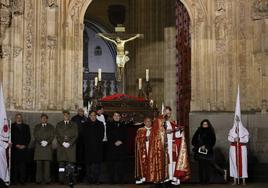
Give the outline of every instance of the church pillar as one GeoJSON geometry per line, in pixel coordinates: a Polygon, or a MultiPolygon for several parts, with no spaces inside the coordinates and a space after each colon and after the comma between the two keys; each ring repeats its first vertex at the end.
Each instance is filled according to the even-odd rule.
{"type": "Polygon", "coordinates": [[[176,97],[177,84],[176,86],[177,78],[177,70],[176,63],[177,57],[176,59],[177,53],[176,44],[176,40],[173,40],[176,38],[177,32],[175,27],[166,27],[164,31],[165,40],[164,47],[164,58],[165,56],[164,63],[164,92],[164,97],[165,105],[169,106],[173,109],[172,113],[173,111],[172,117],[177,120],[177,115],[176,110],[177,108],[176,97]]]}
{"type": "Polygon", "coordinates": [[[57,108],[56,104],[59,103],[56,101],[58,101],[56,97],[59,93],[57,85],[57,83],[59,79],[57,72],[57,64],[59,64],[58,54],[59,50],[58,49],[59,45],[58,44],[59,38],[57,38],[58,33],[59,34],[57,25],[59,24],[59,19],[58,21],[59,13],[59,7],[53,6],[49,6],[47,11],[47,15],[50,19],[48,20],[47,29],[47,45],[46,43],[47,52],[46,57],[48,65],[47,67],[48,69],[48,74],[46,74],[46,78],[48,79],[48,84],[47,82],[48,88],[48,94],[47,98],[48,98],[46,105],[48,109],[55,109],[57,108]]]}
{"type": "Polygon", "coordinates": [[[22,105],[24,109],[29,110],[35,109],[35,97],[36,91],[35,93],[36,85],[36,74],[34,70],[35,70],[36,66],[36,52],[37,46],[36,29],[37,29],[36,25],[37,13],[36,14],[37,9],[36,4],[37,6],[38,2],[33,0],[28,0],[26,1],[25,2],[25,8],[24,33],[24,44],[23,49],[24,47],[23,59],[22,74],[23,80],[22,99],[22,105]]]}

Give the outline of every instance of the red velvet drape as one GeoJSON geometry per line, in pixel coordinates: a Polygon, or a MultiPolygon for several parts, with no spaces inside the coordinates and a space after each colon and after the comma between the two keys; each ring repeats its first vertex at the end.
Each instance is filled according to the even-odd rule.
{"type": "Polygon", "coordinates": [[[190,26],[190,18],[188,13],[184,5],[178,0],[176,2],[176,24],[177,28],[176,45],[178,53],[177,58],[177,65],[176,63],[177,69],[177,92],[176,90],[177,98],[177,118],[179,125],[185,126],[186,140],[188,140],[189,136],[189,114],[190,110],[191,90],[191,49],[190,26]]]}

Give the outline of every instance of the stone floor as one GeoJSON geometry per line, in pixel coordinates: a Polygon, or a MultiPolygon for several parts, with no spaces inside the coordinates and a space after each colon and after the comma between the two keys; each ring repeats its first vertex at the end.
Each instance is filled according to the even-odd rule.
{"type": "MultiPolygon", "coordinates": [[[[211,187],[215,188],[236,187],[256,188],[260,188],[268,186],[268,183],[250,183],[245,186],[241,185],[235,186],[230,185],[232,184],[211,184],[207,185],[193,184],[184,184],[180,186],[180,188],[184,188],[182,187],[189,188],[204,188],[211,187]]],[[[75,185],[74,188],[148,188],[151,186],[149,185],[136,185],[132,184],[118,185],[110,185],[106,184],[98,185],[94,185],[78,184],[80,185],[75,185]]],[[[18,186],[20,185],[14,186],[10,186],[10,188],[34,188],[67,188],[70,186],[64,185],[55,184],[47,185],[28,184],[24,186],[18,186]]]]}

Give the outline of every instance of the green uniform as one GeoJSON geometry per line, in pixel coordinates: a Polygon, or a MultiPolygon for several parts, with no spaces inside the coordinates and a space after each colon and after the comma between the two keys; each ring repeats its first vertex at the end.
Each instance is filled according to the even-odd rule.
{"type": "Polygon", "coordinates": [[[50,124],[43,124],[43,125],[40,123],[35,126],[34,131],[35,147],[34,160],[36,160],[36,182],[40,182],[44,181],[48,184],[51,180],[50,175],[50,161],[52,161],[52,142],[54,138],[55,134],[55,130],[53,126],[50,124]],[[48,145],[42,147],[41,142],[46,140],[47,144],[48,145]]]}
{"type": "Polygon", "coordinates": [[[56,138],[58,143],[57,152],[57,161],[60,162],[76,162],[76,145],[75,143],[78,136],[78,134],[77,125],[73,122],[69,121],[66,125],[64,121],[62,121],[58,123],[56,127],[56,138]],[[70,147],[68,148],[63,147],[63,142],[68,142],[70,145],[70,147]]]}

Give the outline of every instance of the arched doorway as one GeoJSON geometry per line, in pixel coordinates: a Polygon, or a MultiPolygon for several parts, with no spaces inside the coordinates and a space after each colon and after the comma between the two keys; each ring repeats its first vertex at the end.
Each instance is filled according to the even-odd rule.
{"type": "MultiPolygon", "coordinates": [[[[189,90],[192,92],[191,107],[194,111],[198,102],[195,101],[195,96],[197,96],[197,88],[196,83],[198,83],[199,76],[197,73],[198,64],[196,63],[199,55],[199,48],[201,41],[202,37],[199,33],[203,31],[204,29],[203,25],[207,24],[206,23],[205,11],[203,10],[203,6],[198,2],[193,3],[193,0],[176,0],[176,3],[181,3],[181,5],[184,5],[184,13],[188,12],[189,21],[189,25],[191,24],[191,34],[188,36],[197,36],[188,41],[192,48],[189,50],[187,50],[189,55],[191,53],[188,60],[192,61],[189,70],[192,74],[191,75],[192,80],[190,85],[188,85],[188,92],[189,90]]],[[[78,71],[83,69],[83,29],[81,30],[82,27],[74,27],[78,24],[83,25],[85,13],[92,0],[83,0],[79,1],[73,0],[69,3],[69,8],[68,12],[70,12],[69,17],[66,19],[72,23],[68,29],[69,33],[73,36],[74,42],[78,47],[77,50],[73,51],[73,54],[77,57],[78,61],[79,70],[78,71]],[[77,17],[72,17],[74,11],[77,17]],[[76,32],[71,32],[74,30],[76,32]]],[[[179,112],[183,104],[180,104],[180,100],[179,93],[183,93],[183,90],[177,84],[177,104],[178,108],[177,113],[179,122],[182,122],[186,120],[181,119],[183,112],[179,112]]],[[[79,85],[78,90],[78,100],[80,101],[82,95],[83,89],[79,85]]],[[[80,77],[78,72],[74,70],[74,75],[78,74],[78,78],[77,82],[83,82],[82,76],[80,77]]],[[[183,77],[178,77],[177,83],[179,84],[180,80],[179,79],[183,77]]],[[[68,63],[72,58],[67,58],[68,63]]],[[[189,26],[187,31],[190,32],[190,26],[189,26]]],[[[176,66],[179,67],[179,61],[176,66]]],[[[182,70],[181,74],[186,75],[183,72],[182,70]]],[[[189,118],[189,114],[188,114],[186,119],[189,118]]],[[[178,17],[177,15],[176,21],[178,21],[178,17]]],[[[190,96],[188,95],[188,101],[190,96]]],[[[189,75],[189,71],[187,74],[189,75]]],[[[178,71],[179,74],[179,68],[178,71]]]]}

